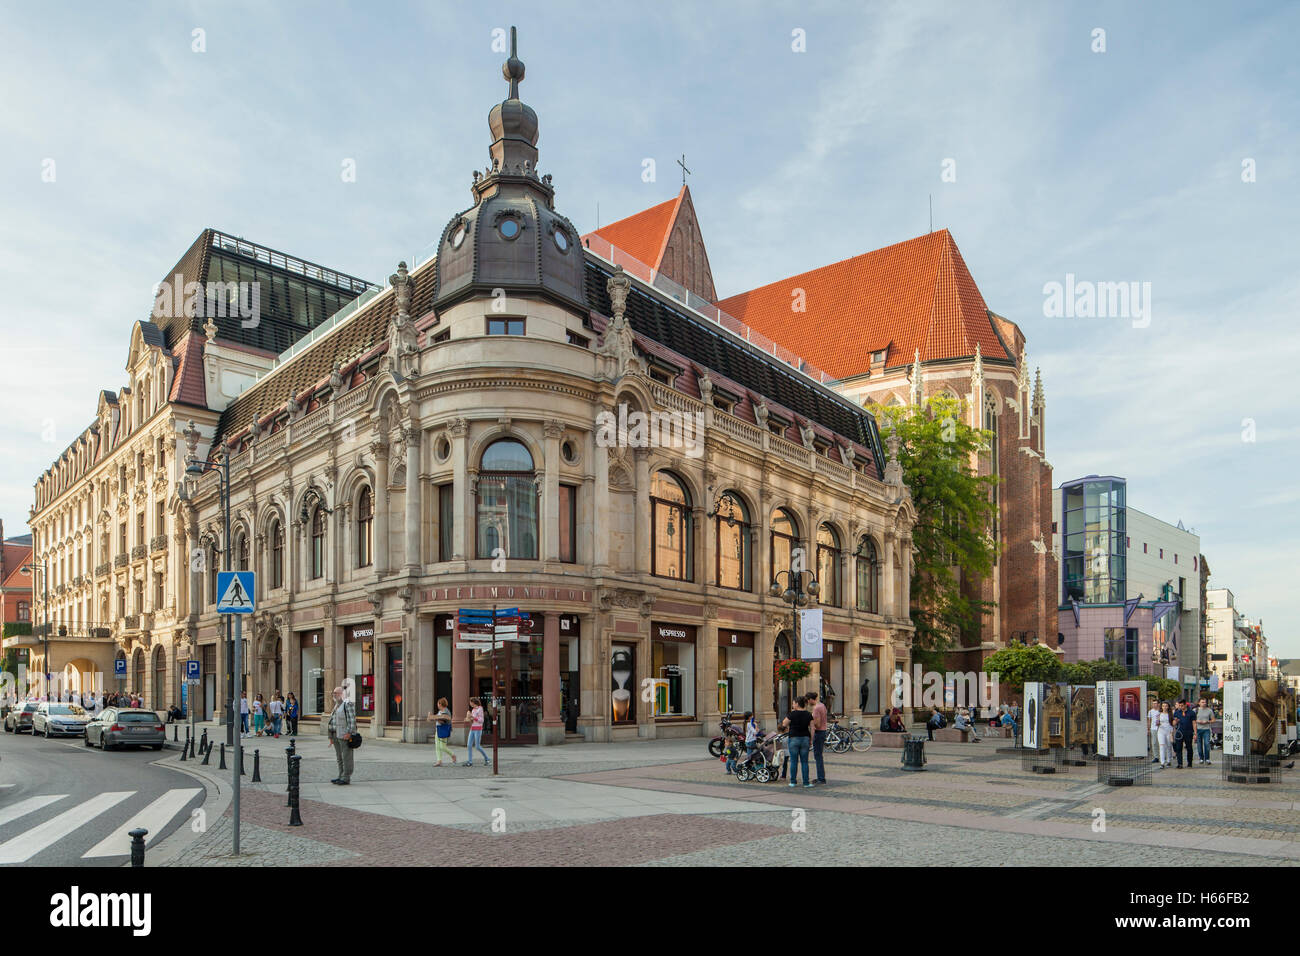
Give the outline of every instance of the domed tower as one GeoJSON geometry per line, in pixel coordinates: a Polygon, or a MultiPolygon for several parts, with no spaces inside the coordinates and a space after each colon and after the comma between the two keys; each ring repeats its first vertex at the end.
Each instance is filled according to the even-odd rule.
{"type": "Polygon", "coordinates": [[[443,231],[437,254],[435,308],[439,312],[458,302],[477,297],[491,298],[494,289],[503,289],[508,296],[543,297],[585,316],[584,263],[578,232],[569,220],[555,211],[550,175],[539,177],[537,169],[538,122],[536,113],[519,99],[519,86],[526,69],[517,56],[515,27],[511,27],[511,54],[502,69],[509,86],[509,97],[491,109],[488,122],[493,136],[490,166],[482,173],[475,171],[472,189],[475,205],[452,218],[443,231]]]}

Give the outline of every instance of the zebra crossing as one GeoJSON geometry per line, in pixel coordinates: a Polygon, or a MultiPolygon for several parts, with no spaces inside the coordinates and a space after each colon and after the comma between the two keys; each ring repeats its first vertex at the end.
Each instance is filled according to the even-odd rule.
{"type": "Polygon", "coordinates": [[[7,806],[0,806],[0,866],[27,863],[62,841],[81,839],[93,842],[105,823],[123,821],[81,854],[81,859],[91,861],[128,856],[130,851],[129,831],[140,826],[148,830],[147,845],[154,844],[174,818],[196,797],[203,792],[202,788],[175,788],[167,791],[140,809],[121,817],[121,807],[139,792],[132,790],[106,791],[89,796],[71,805],[66,805],[70,794],[46,794],[27,797],[7,806]],[[46,815],[49,810],[58,811],[52,816],[46,815]]]}

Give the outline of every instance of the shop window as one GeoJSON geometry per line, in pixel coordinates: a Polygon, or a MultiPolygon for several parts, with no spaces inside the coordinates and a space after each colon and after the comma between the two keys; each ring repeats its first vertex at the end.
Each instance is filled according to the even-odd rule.
{"type": "Polygon", "coordinates": [[[726,492],[720,497],[714,519],[715,525],[716,578],[719,587],[748,591],[752,590],[751,529],[748,511],[740,497],[732,492],[726,492]]]}
{"type": "Polygon", "coordinates": [[[855,556],[856,574],[856,606],[858,610],[870,613],[879,613],[879,586],[880,564],[876,547],[872,538],[864,535],[860,540],[855,556]]]}
{"type": "Polygon", "coordinates": [[[371,717],[374,711],[375,697],[373,624],[344,627],[345,651],[345,694],[351,693],[358,717],[371,717]]]}
{"type": "Polygon", "coordinates": [[[651,571],[652,575],[686,581],[693,581],[693,548],[692,519],[689,494],[682,483],[671,473],[660,471],[653,476],[650,489],[651,517],[651,571]]]}
{"type": "Polygon", "coordinates": [[[635,646],[627,644],[613,644],[611,648],[611,711],[613,724],[634,724],[636,720],[636,706],[638,695],[638,689],[635,678],[635,646]]]}
{"type": "Polygon", "coordinates": [[[819,527],[817,535],[817,568],[816,575],[819,585],[818,602],[824,606],[840,607],[840,541],[837,533],[830,525],[824,524],[819,527]]]}
{"type": "Polygon", "coordinates": [[[577,559],[576,554],[576,509],[577,487],[561,484],[559,488],[559,561],[567,563],[575,563],[577,559]]]}
{"type": "Polygon", "coordinates": [[[302,634],[300,638],[301,644],[300,657],[301,667],[300,710],[303,717],[321,715],[325,710],[325,696],[323,658],[323,632],[316,631],[302,634]]]}
{"type": "Polygon", "coordinates": [[[719,713],[739,715],[754,709],[754,641],[752,633],[719,630],[719,641],[717,689],[719,713]]]}
{"type": "Polygon", "coordinates": [[[695,632],[693,626],[660,624],[652,626],[653,717],[658,718],[693,718],[695,710],[695,632]]]}
{"type": "Polygon", "coordinates": [[[373,518],[373,499],[369,487],[363,487],[358,498],[357,515],[357,567],[370,567],[373,562],[372,542],[373,518]]]}
{"type": "Polygon", "coordinates": [[[537,488],[535,482],[533,459],[527,448],[519,441],[504,439],[495,442],[486,449],[481,459],[476,498],[477,540],[477,558],[484,559],[498,557],[498,548],[509,558],[537,560],[537,488]]]}
{"type": "Polygon", "coordinates": [[[857,692],[859,713],[872,714],[880,712],[879,697],[879,661],[876,655],[876,648],[869,646],[860,646],[859,651],[858,687],[857,692]]]}

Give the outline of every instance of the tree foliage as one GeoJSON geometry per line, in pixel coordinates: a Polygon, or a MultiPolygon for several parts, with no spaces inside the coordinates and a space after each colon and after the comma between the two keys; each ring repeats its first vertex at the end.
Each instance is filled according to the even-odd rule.
{"type": "Polygon", "coordinates": [[[948,396],[933,396],[918,406],[887,406],[878,410],[884,431],[899,438],[898,460],[918,516],[912,533],[911,618],[915,628],[914,645],[926,650],[941,650],[954,646],[962,634],[978,634],[983,618],[995,605],[963,591],[961,577],[982,578],[991,572],[997,549],[990,532],[995,511],[991,495],[997,478],[977,475],[978,453],[987,450],[992,433],[968,426],[962,418],[962,402],[948,396]]]}
{"type": "Polygon", "coordinates": [[[1046,646],[1041,644],[1027,646],[1022,643],[1014,642],[990,655],[984,662],[983,668],[986,673],[998,675],[999,684],[1013,692],[1022,692],[1024,683],[1036,681],[1054,682],[1062,679],[1063,666],[1057,655],[1046,646]]]}

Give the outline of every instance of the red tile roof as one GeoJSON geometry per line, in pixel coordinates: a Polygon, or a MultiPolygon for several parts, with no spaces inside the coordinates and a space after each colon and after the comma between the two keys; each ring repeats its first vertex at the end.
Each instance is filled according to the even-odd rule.
{"type": "Polygon", "coordinates": [[[207,407],[203,362],[203,344],[206,338],[203,334],[190,331],[176,346],[173,351],[176,363],[174,378],[169,401],[203,408],[207,407]]]}
{"type": "Polygon", "coordinates": [[[676,197],[598,229],[585,235],[599,235],[614,246],[653,269],[659,269],[682,200],[688,191],[684,185],[676,197]]]}
{"type": "Polygon", "coordinates": [[[978,344],[985,359],[1011,359],[996,332],[986,305],[949,231],[944,229],[810,271],[719,301],[718,308],[790,349],[833,376],[844,378],[868,372],[873,351],[888,349],[885,366],[894,367],[910,363],[918,349],[923,361],[972,356],[978,344]],[[806,311],[792,311],[795,289],[802,289],[806,311]]]}

